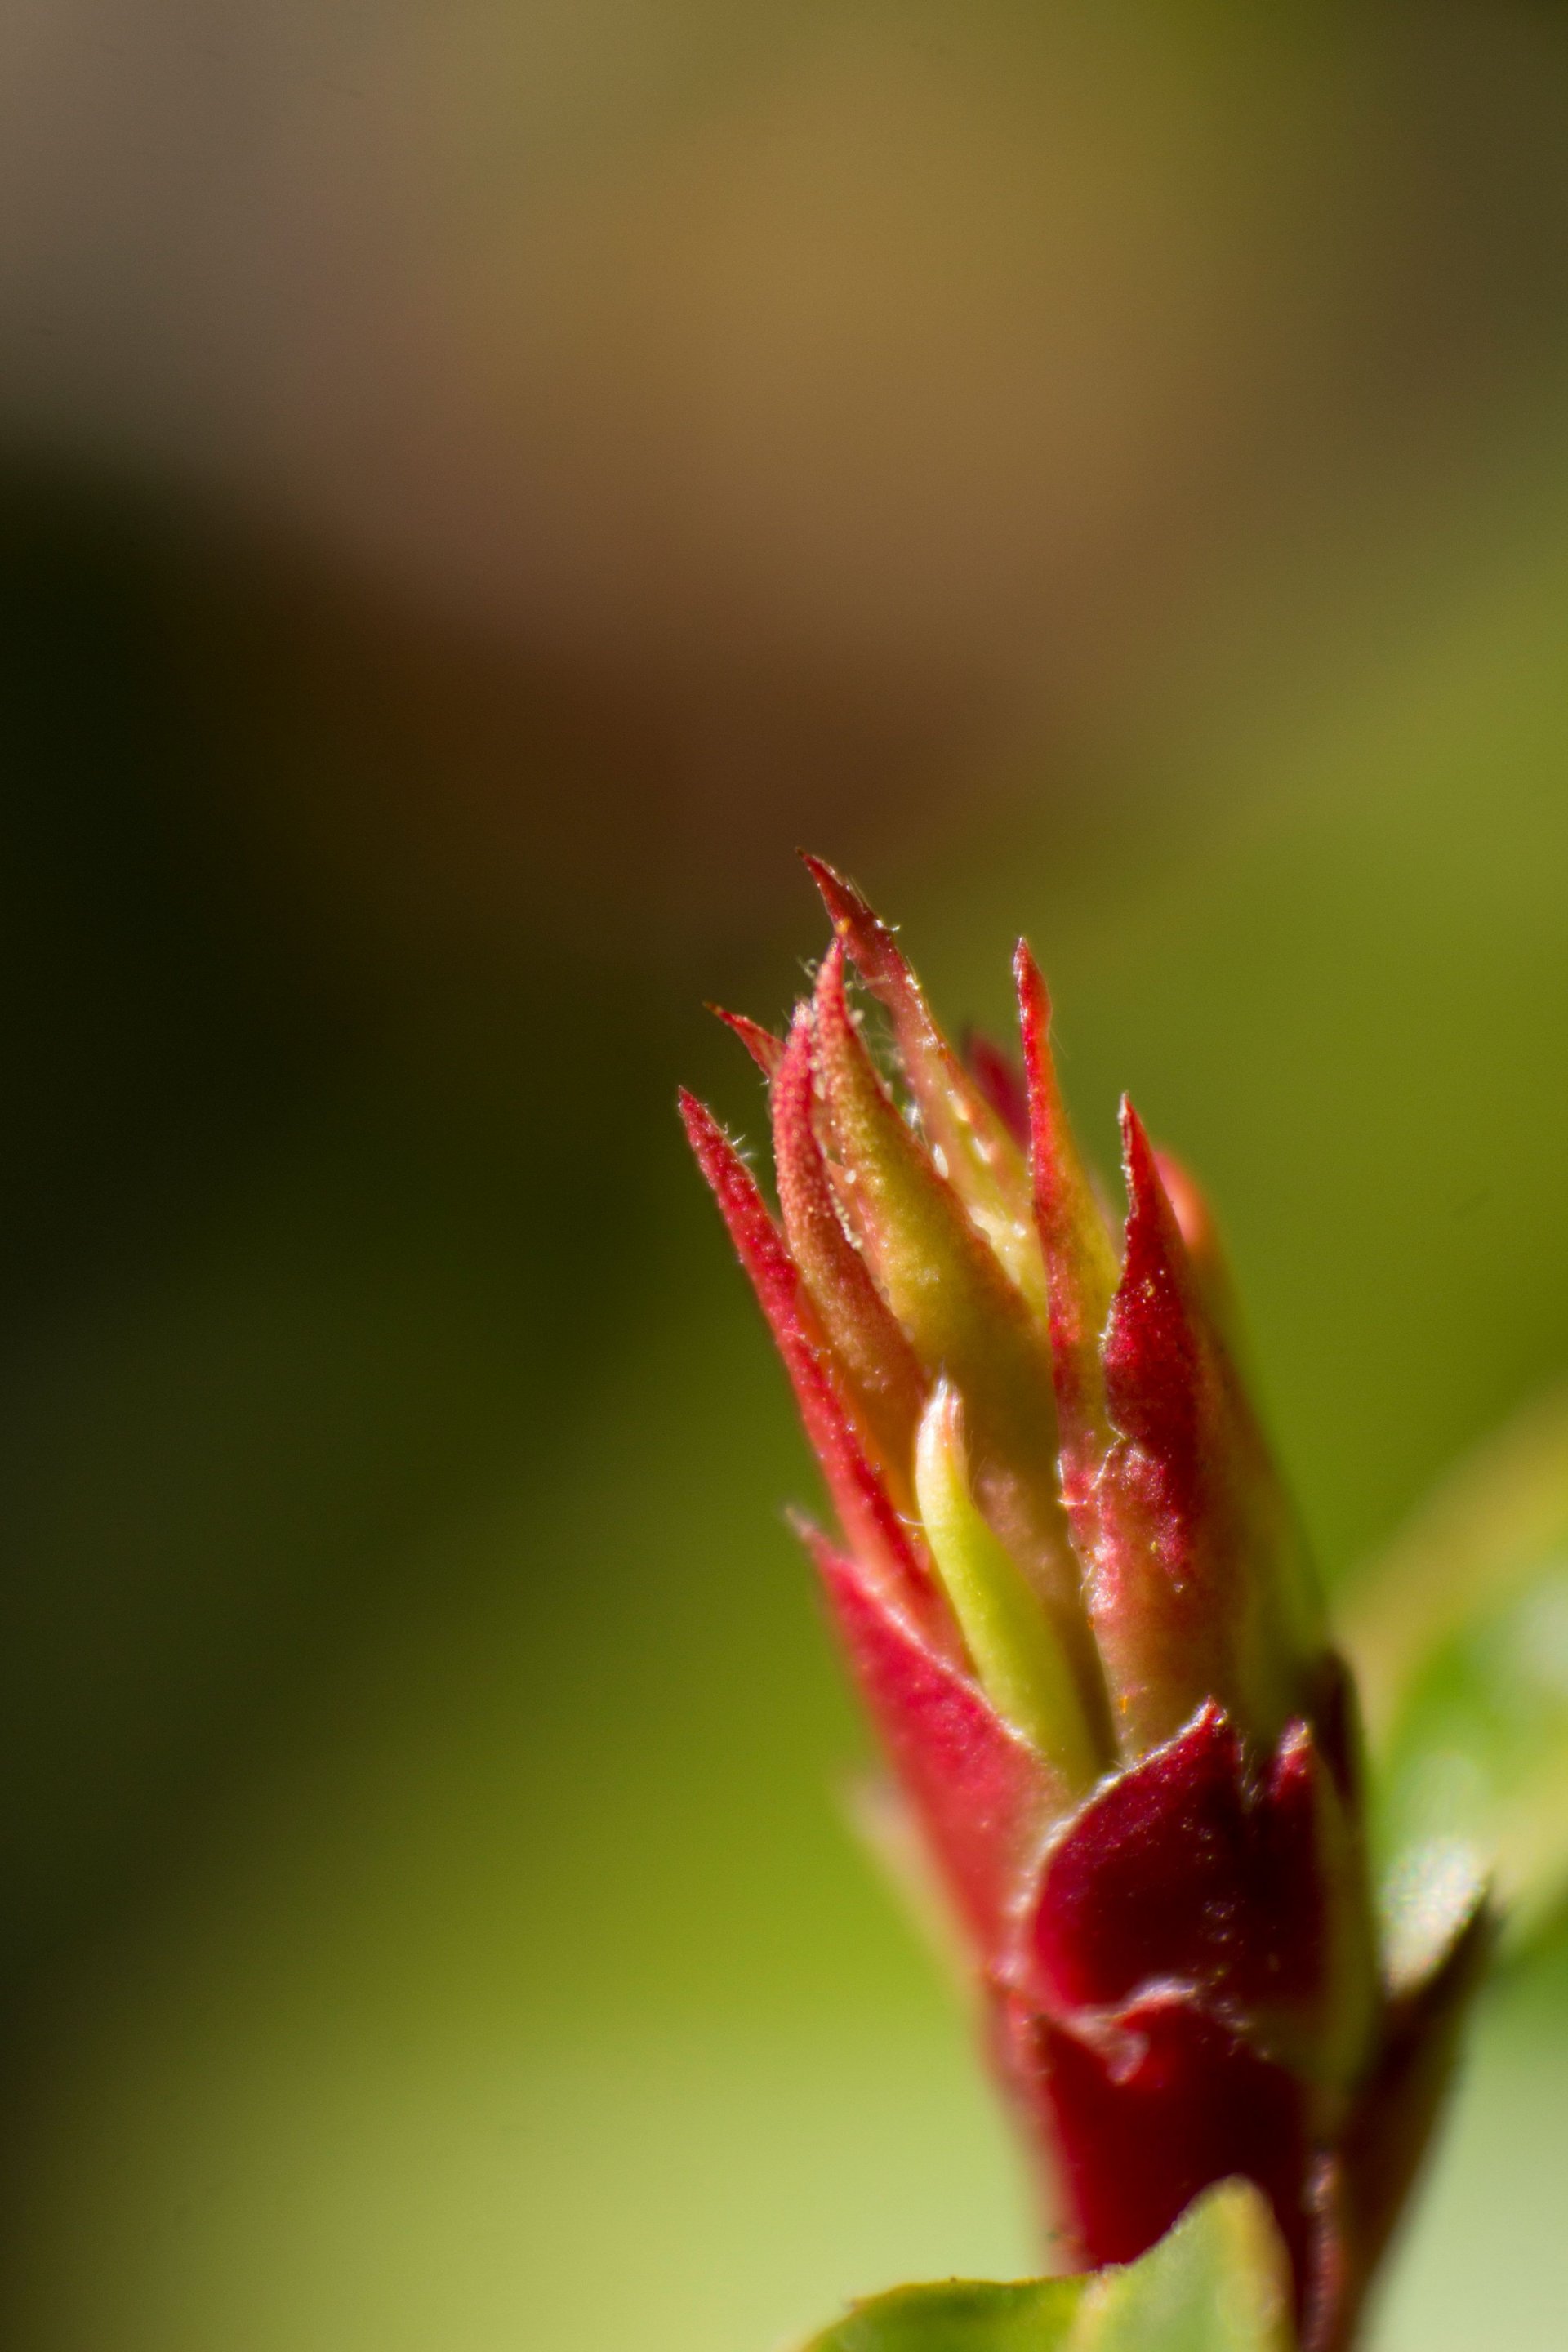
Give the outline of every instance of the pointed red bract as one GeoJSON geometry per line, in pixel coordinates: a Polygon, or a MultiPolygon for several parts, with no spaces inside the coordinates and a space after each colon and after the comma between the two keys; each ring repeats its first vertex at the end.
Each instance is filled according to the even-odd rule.
{"type": "Polygon", "coordinates": [[[889,1096],[866,1046],[846,994],[843,950],[837,941],[820,967],[814,993],[816,1067],[829,1130],[845,1179],[842,1200],[883,1288],[908,1325],[928,1299],[940,1314],[925,1335],[926,1348],[939,1356],[950,1342],[994,1344],[1010,1356],[1025,1345],[1038,1360],[1047,1418],[1035,1441],[1043,1457],[1049,1457],[1051,1433],[1048,1359],[1019,1297],[969,1215],[954,1183],[937,1168],[889,1096]],[[930,1272],[918,1259],[922,1248],[931,1255],[930,1272]]]}
{"type": "Polygon", "coordinates": [[[804,1005],[797,1013],[773,1080],[771,1101],[774,1159],[781,1209],[791,1254],[808,1286],[836,1351],[902,1496],[907,1497],[916,1425],[928,1384],[921,1366],[842,1223],[816,1129],[810,1009],[804,1005]]]}
{"type": "Polygon", "coordinates": [[[758,1023],[745,1015],[731,1012],[715,1003],[710,1003],[707,1009],[742,1044],[760,1070],[771,1080],[775,1074],[784,1051],[784,1041],[758,1023]]]}
{"type": "Polygon", "coordinates": [[[1115,1779],[1084,1806],[1052,1853],[1031,1919],[1025,1948],[1032,1993],[1052,2012],[1122,2006],[1157,1980],[1180,1981],[1217,2009],[1257,2014],[1315,2002],[1328,1961],[1317,1850],[1310,1734],[1292,1726],[1261,1782],[1249,1786],[1241,1742],[1224,1711],[1211,1703],[1173,1739],[1115,1779]]]}
{"type": "Polygon", "coordinates": [[[900,1029],[906,1024],[934,1037],[935,1032],[920,985],[888,925],[874,911],[855,885],[823,860],[807,852],[801,857],[819,891],[837,935],[844,941],[868,987],[884,1003],[900,1029]]]}
{"type": "Polygon", "coordinates": [[[1098,1528],[1096,1485],[1111,1436],[1107,1423],[1100,1344],[1117,1279],[1115,1258],[1067,1118],[1049,1043],[1050,1003],[1044,982],[1026,942],[1018,942],[1015,968],[1027,1092],[1034,1210],[1047,1270],[1053,1368],[1060,1437],[1063,1496],[1081,1552],[1091,1559],[1098,1528]]]}
{"type": "Polygon", "coordinates": [[[1043,1306],[1042,1272],[1029,1226],[1027,1188],[1018,1147],[1010,1129],[973,1079],[933,1020],[920,984],[889,930],[851,883],[809,856],[805,860],[834,923],[837,946],[851,957],[862,981],[889,1013],[903,1076],[913,1097],[925,1138],[966,1207],[989,1229],[990,1238],[1012,1278],[1036,1304],[1043,1306]]]}
{"type": "Polygon", "coordinates": [[[857,1562],[838,1551],[814,1529],[805,1530],[864,1700],[960,1916],[987,1964],[994,1964],[1009,1936],[1049,1823],[1061,1806],[1062,1793],[1039,1754],[1003,1721],[968,1675],[936,1653],[857,1562]]]}
{"type": "Polygon", "coordinates": [[[817,1066],[829,1133],[845,1175],[844,1200],[877,1281],[930,1374],[944,1371],[962,1389],[982,1467],[994,1460],[1028,1487],[1045,1546],[1065,1549],[1055,1493],[1054,1412],[1048,1346],[1020,1296],[970,1217],[954,1185],[937,1168],[885,1092],[851,1013],[844,987],[843,957],[836,943],[819,971],[814,997],[817,1066]]]}
{"type": "Polygon", "coordinates": [[[1191,1551],[1212,1472],[1204,1450],[1205,1339],[1195,1309],[1184,1243],[1141,1122],[1129,1101],[1123,1100],[1122,1123],[1129,1201],[1122,1269],[1103,1353],[1108,1402],[1119,1430],[1156,1465],[1172,1546],[1191,1551]]]}
{"type": "Polygon", "coordinates": [[[1203,1697],[1214,1696],[1253,1732],[1272,1740],[1291,1709],[1302,1704],[1304,1604],[1292,1523],[1223,1341],[1208,1316],[1148,1139],[1130,1103],[1121,1113],[1130,1205],[1121,1276],[1111,1308],[1103,1353],[1106,1405],[1117,1433],[1097,1486],[1099,1523],[1089,1606],[1129,1754],[1169,1738],[1203,1697]]]}
{"type": "Polygon", "coordinates": [[[918,1622],[944,1623],[945,1612],[931,1570],[909,1526],[898,1515],[832,1372],[824,1335],[796,1269],[747,1166],[706,1108],[683,1091],[679,1105],[691,1146],[714,1194],[788,1371],[806,1431],[847,1533],[879,1563],[918,1622]]]}

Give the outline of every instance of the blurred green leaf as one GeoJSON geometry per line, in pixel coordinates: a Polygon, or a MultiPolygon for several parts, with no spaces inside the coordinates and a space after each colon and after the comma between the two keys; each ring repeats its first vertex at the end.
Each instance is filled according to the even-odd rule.
{"type": "Polygon", "coordinates": [[[1424,1964],[1480,1881],[1491,1879],[1505,1911],[1509,1944],[1519,1949],[1559,1910],[1568,1894],[1568,1391],[1554,1391],[1458,1469],[1371,1577],[1347,1633],[1366,1702],[1375,1764],[1375,1827],[1392,1966],[1412,1975],[1424,1964]]]}
{"type": "Polygon", "coordinates": [[[1234,2180],[1211,2190],[1140,2263],[1085,2277],[1006,2284],[958,2282],[901,2289],[865,2303],[807,2347],[807,2352],[1288,2352],[1291,2338],[1285,2256],[1265,2201],[1249,2184],[1234,2180]]]}
{"type": "Polygon", "coordinates": [[[1068,2352],[1073,2321],[1083,2301],[1082,2281],[1068,2279],[1009,2284],[956,2282],[900,2289],[857,2306],[845,2319],[816,2340],[806,2352],[1068,2352]]]}

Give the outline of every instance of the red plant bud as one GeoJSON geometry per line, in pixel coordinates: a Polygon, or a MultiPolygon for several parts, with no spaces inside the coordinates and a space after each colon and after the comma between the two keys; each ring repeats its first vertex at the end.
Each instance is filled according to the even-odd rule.
{"type": "Polygon", "coordinates": [[[782,1233],[746,1166],[703,1108],[683,1098],[689,1134],[783,1354],[843,1536],[806,1533],[839,1636],[883,1748],[971,1952],[995,2067],[1037,2157],[1059,2254],[1093,2268],[1138,2257],[1214,2182],[1241,2174],[1268,2199],[1291,2259],[1304,2352],[1344,2347],[1429,2135],[1487,1932],[1484,1913],[1456,1916],[1416,1983],[1380,1970],[1369,1888],[1354,1691],[1329,1641],[1300,1535],[1236,1360],[1230,1289],[1203,1196],[1123,1106],[1127,1223],[1119,1246],[1067,1120],[1049,1046],[1049,999],[1026,946],[1016,956],[1023,1078],[995,1045],[953,1054],[889,929],[842,877],[808,859],[835,925],[835,941],[784,1041],[725,1014],[768,1076],[782,1233]],[[847,986],[849,964],[889,1018],[903,1108],[865,1045],[847,986]]]}

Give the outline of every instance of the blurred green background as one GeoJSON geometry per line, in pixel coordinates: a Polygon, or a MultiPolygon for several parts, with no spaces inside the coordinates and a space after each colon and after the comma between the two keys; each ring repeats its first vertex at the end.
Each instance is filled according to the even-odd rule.
{"type": "MultiPolygon", "coordinates": [[[[899,919],[949,1018],[1004,1022],[1011,940],[1026,929],[1051,975],[1074,1103],[1105,1158],[1121,1086],[1210,1181],[1232,1242],[1279,1439],[1331,1580],[1351,1579],[1446,1462],[1568,1362],[1568,22],[1553,6],[866,5],[724,10],[700,0],[66,1],[0,19],[0,1044],[7,1140],[0,1163],[2,2337],[20,2352],[763,2352],[900,2276],[1027,2269],[1028,2220],[956,2005],[845,1828],[839,1793],[863,1749],[780,1507],[813,1489],[778,1371],[676,1133],[678,1076],[754,1137],[759,1092],[701,998],[778,1016],[822,935],[794,845],[846,864],[899,919]]],[[[1382,2352],[1557,2346],[1568,2273],[1568,1975],[1550,1955],[1496,1998],[1384,2313],[1382,2352]]]]}

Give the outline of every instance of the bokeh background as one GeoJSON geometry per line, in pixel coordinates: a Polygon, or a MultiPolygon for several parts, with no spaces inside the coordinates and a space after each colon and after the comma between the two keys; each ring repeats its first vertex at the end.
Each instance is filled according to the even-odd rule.
{"type": "MultiPolygon", "coordinates": [[[[856,0],[839,8],[649,0],[14,0],[0,12],[0,1290],[1,2336],[17,2352],[759,2352],[900,2276],[1027,2269],[1028,2221],[954,2000],[846,1828],[840,1794],[863,1749],[779,1507],[814,1490],[779,1374],[676,1133],[678,1076],[755,1136],[758,1087],[701,998],[777,1017],[823,936],[794,845],[846,864],[900,919],[950,1017],[1002,1022],[1012,938],[1026,929],[1052,976],[1074,1103],[1104,1157],[1121,1085],[1211,1182],[1237,1260],[1271,1411],[1329,1579],[1347,1584],[1447,1460],[1568,1364],[1568,16],[1546,0],[1259,10],[1219,0],[856,0]]],[[[1496,1998],[1384,2315],[1382,2352],[1559,2346],[1568,2269],[1568,1973],[1550,1953],[1496,1998]]]]}

